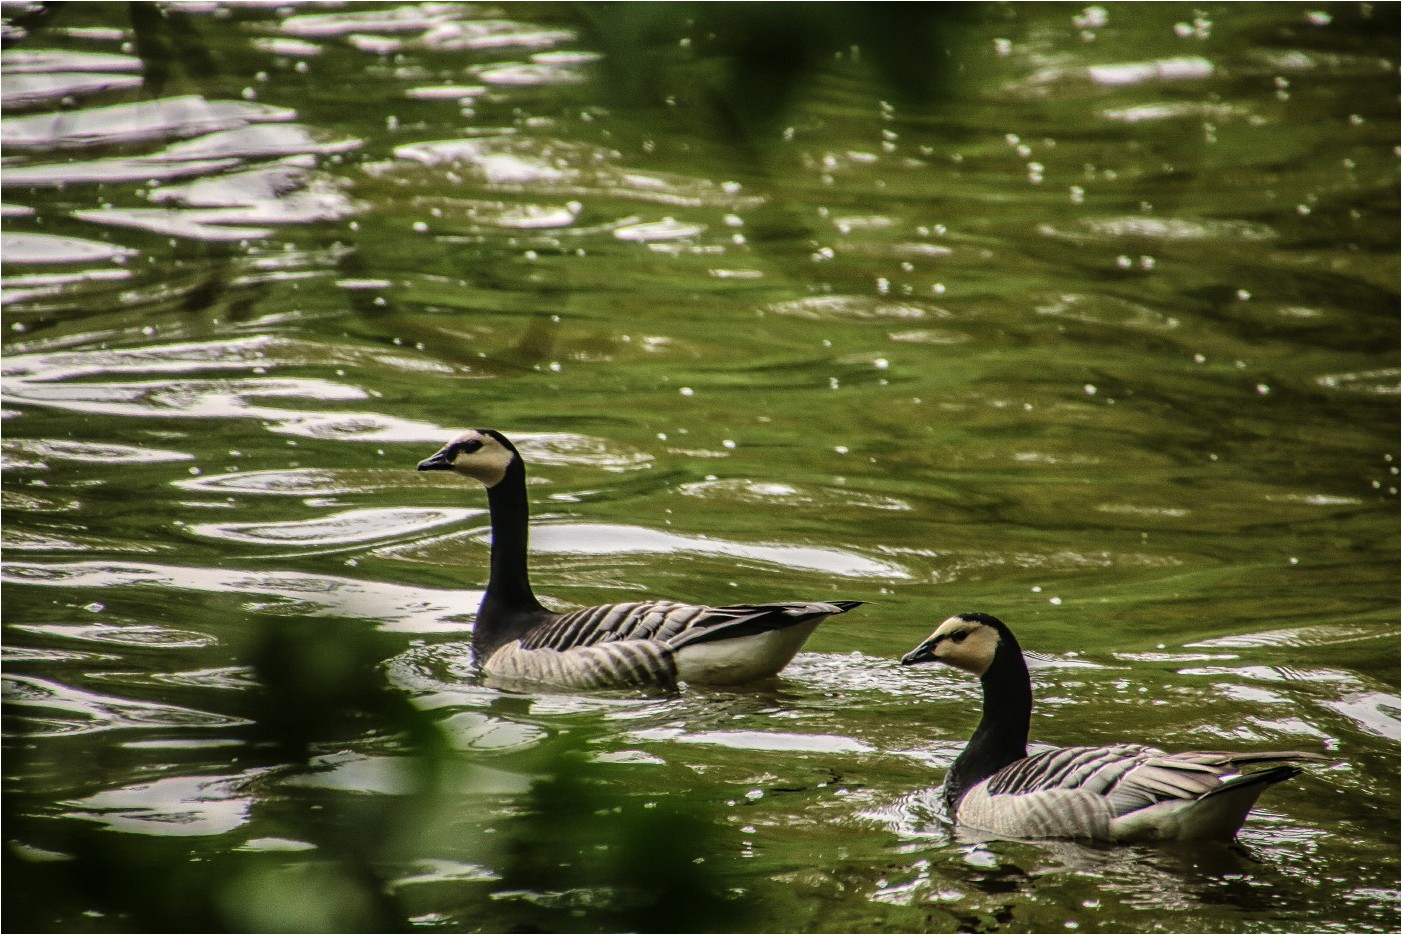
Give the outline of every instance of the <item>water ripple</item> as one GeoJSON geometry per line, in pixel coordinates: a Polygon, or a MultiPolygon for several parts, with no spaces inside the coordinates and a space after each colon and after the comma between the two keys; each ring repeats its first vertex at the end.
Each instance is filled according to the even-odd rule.
{"type": "Polygon", "coordinates": [[[561,64],[532,62],[528,63],[511,63],[479,67],[473,70],[474,76],[485,83],[495,86],[540,86],[582,83],[587,78],[580,70],[561,64]]]}
{"type": "MultiPolygon", "coordinates": [[[[848,577],[870,577],[890,579],[908,579],[912,575],[901,565],[868,557],[852,551],[816,546],[799,546],[780,543],[753,544],[699,536],[691,536],[639,526],[597,523],[538,523],[532,529],[532,548],[538,554],[592,555],[651,554],[696,554],[751,561],[848,577]]],[[[424,549],[421,543],[408,552],[423,561],[424,549]]]]}
{"type": "Polygon", "coordinates": [[[1261,242],[1275,239],[1278,235],[1274,229],[1264,224],[1231,219],[1195,219],[1184,217],[1165,218],[1138,216],[1082,218],[1068,224],[1044,224],[1039,226],[1038,231],[1049,237],[1074,241],[1095,240],[1119,240],[1129,238],[1169,241],[1244,241],[1261,242]]]}
{"type": "Polygon", "coordinates": [[[362,485],[352,485],[338,480],[342,473],[328,470],[303,468],[299,469],[281,469],[209,475],[175,481],[175,486],[188,490],[216,493],[241,493],[265,495],[309,497],[324,497],[364,491],[375,488],[362,485]]]}
{"type": "Polygon", "coordinates": [[[228,340],[91,351],[11,354],[0,365],[6,379],[0,393],[7,402],[107,415],[154,417],[256,419],[274,433],[366,441],[442,441],[448,433],[438,426],[374,413],[322,413],[300,409],[284,409],[254,404],[251,399],[263,397],[291,397],[324,401],[361,400],[369,396],[362,388],[316,378],[276,379],[259,377],[234,380],[194,379],[133,382],[60,382],[96,374],[107,376],[118,373],[179,373],[206,369],[257,370],[280,364],[306,362],[305,345],[264,336],[228,340]]]}
{"type": "Polygon", "coordinates": [[[113,831],[178,837],[226,834],[248,823],[255,799],[247,790],[248,784],[268,771],[255,769],[236,775],[206,776],[176,776],[102,791],[86,798],[63,803],[71,809],[67,816],[101,823],[113,831]]]}
{"type": "Polygon", "coordinates": [[[667,173],[645,172],[618,166],[618,152],[579,142],[536,138],[504,133],[473,138],[427,141],[400,146],[394,150],[395,161],[365,167],[369,178],[395,182],[397,193],[439,195],[446,189],[461,188],[465,181],[476,183],[494,191],[525,192],[535,195],[603,196],[679,206],[743,208],[760,204],[759,198],[742,195],[738,185],[667,173]]]}
{"type": "Polygon", "coordinates": [[[1371,370],[1322,375],[1314,381],[1320,386],[1326,389],[1349,393],[1385,396],[1398,396],[1402,389],[1399,383],[1399,377],[1402,373],[1398,368],[1383,368],[1371,370]]]}
{"type": "Polygon", "coordinates": [[[315,129],[298,124],[256,124],[202,135],[197,138],[169,145],[160,155],[163,160],[180,161],[195,159],[264,158],[303,155],[328,155],[348,152],[362,145],[361,140],[337,136],[327,131],[315,129]]]}
{"type": "Polygon", "coordinates": [[[476,882],[496,880],[500,878],[498,873],[478,864],[440,859],[422,859],[413,862],[409,873],[391,880],[387,885],[393,889],[424,884],[476,882]]]}
{"type": "Polygon", "coordinates": [[[20,107],[39,104],[106,91],[141,87],[142,79],[139,75],[93,72],[49,72],[45,73],[7,73],[0,94],[0,103],[7,107],[20,107]]]}
{"type": "Polygon", "coordinates": [[[1138,303],[1108,295],[1086,295],[1064,294],[1043,301],[1035,307],[1037,314],[1099,325],[1156,330],[1168,330],[1178,327],[1180,320],[1138,303]]]}
{"type": "Polygon", "coordinates": [[[481,510],[401,507],[397,508],[372,508],[348,510],[328,516],[301,521],[257,523],[202,523],[189,526],[190,532],[204,537],[248,544],[269,545],[325,546],[374,541],[401,536],[460,521],[485,512],[481,510]]]}
{"type": "Polygon", "coordinates": [[[79,72],[140,72],[143,66],[141,59],[130,55],[54,49],[7,49],[0,53],[0,66],[7,75],[62,71],[79,72]]]}
{"type": "Polygon", "coordinates": [[[6,186],[41,187],[64,187],[77,184],[163,181],[205,175],[236,166],[237,160],[229,159],[176,162],[166,161],[154,156],[138,157],[114,157],[46,164],[7,165],[0,183],[6,186]]]}
{"type": "Polygon", "coordinates": [[[344,218],[354,212],[351,203],[337,192],[298,192],[245,206],[213,208],[113,208],[84,209],[71,212],[75,218],[99,224],[143,230],[164,235],[185,237],[210,242],[233,241],[266,237],[271,233],[270,227],[253,225],[305,224],[344,218]]]}
{"type": "Polygon", "coordinates": [[[844,488],[806,488],[783,482],[736,479],[717,480],[686,483],[679,486],[676,491],[685,496],[711,500],[729,500],[742,503],[797,505],[827,508],[846,506],[883,511],[908,511],[912,509],[909,503],[901,499],[870,494],[844,488]]]}
{"type": "Polygon", "coordinates": [[[136,255],[138,251],[116,245],[72,237],[48,234],[11,232],[0,233],[0,249],[7,263],[40,264],[83,263],[107,260],[118,260],[136,255]]]}
{"type": "Polygon", "coordinates": [[[102,644],[110,644],[146,648],[183,649],[207,647],[219,642],[215,637],[194,631],[171,628],[155,624],[122,624],[96,623],[92,624],[11,624],[13,629],[42,635],[102,644]]]}
{"type": "Polygon", "coordinates": [[[483,593],[478,590],[445,590],[411,587],[321,575],[276,571],[262,572],[150,564],[92,562],[7,562],[0,566],[0,580],[12,586],[24,585],[62,587],[88,592],[115,587],[140,587],[199,593],[239,593],[274,598],[277,602],[249,605],[264,613],[317,614],[375,621],[382,631],[408,633],[469,633],[472,627],[454,618],[475,611],[483,593]]]}
{"type": "Polygon", "coordinates": [[[890,301],[861,296],[830,295],[813,297],[776,303],[768,306],[767,310],[776,314],[815,320],[916,320],[951,317],[949,312],[929,304],[915,301],[890,301]]]}
{"type": "Polygon", "coordinates": [[[438,726],[445,734],[449,742],[455,749],[499,752],[500,751],[525,749],[536,745],[548,737],[548,732],[539,727],[474,711],[463,711],[438,722],[438,726]]]}
{"type": "Polygon", "coordinates": [[[12,439],[0,443],[7,451],[11,449],[41,458],[74,461],[85,463],[123,464],[168,462],[192,460],[194,455],[184,452],[157,448],[103,443],[80,442],[60,439],[12,439]]]}
{"type": "Polygon", "coordinates": [[[1363,730],[1396,742],[1402,742],[1402,700],[1398,696],[1374,692],[1356,692],[1345,695],[1339,699],[1321,701],[1323,705],[1347,717],[1363,730]]]}
{"type": "Polygon", "coordinates": [[[295,118],[295,111],[254,102],[240,101],[210,101],[199,95],[187,95],[109,106],[6,118],[0,125],[0,144],[17,149],[50,149],[93,146],[187,137],[244,126],[249,123],[267,121],[289,121],[295,118]]]}
{"type": "Polygon", "coordinates": [[[296,14],[283,19],[279,25],[280,31],[289,35],[306,38],[321,38],[342,37],[361,32],[421,32],[437,24],[451,21],[455,16],[463,12],[457,4],[435,3],[424,3],[369,11],[296,14]]]}
{"type": "Polygon", "coordinates": [[[678,728],[654,728],[629,732],[624,742],[666,742],[717,745],[734,750],[800,752],[825,754],[836,753],[871,753],[874,749],[862,741],[838,735],[741,730],[688,732],[678,728]]]}
{"type": "Polygon", "coordinates": [[[571,31],[545,28],[515,21],[498,19],[458,20],[436,25],[425,32],[421,39],[422,47],[442,51],[475,50],[510,48],[549,48],[560,43],[573,41],[577,36],[571,31]]]}
{"type": "Polygon", "coordinates": [[[352,753],[338,753],[314,758],[310,770],[289,775],[284,781],[287,786],[323,789],[370,794],[398,795],[407,793],[414,788],[421,765],[419,760],[409,757],[370,756],[352,753]]]}
{"type": "Polygon", "coordinates": [[[1244,634],[1234,634],[1183,644],[1188,648],[1310,647],[1334,645],[1376,639],[1395,639],[1399,632],[1396,624],[1330,624],[1273,630],[1244,634]]]}
{"type": "Polygon", "coordinates": [[[22,724],[21,732],[28,736],[51,736],[81,734],[120,728],[170,728],[197,729],[224,728],[248,723],[244,720],[164,703],[136,701],[75,688],[53,680],[7,673],[3,682],[3,696],[5,704],[22,724]]]}

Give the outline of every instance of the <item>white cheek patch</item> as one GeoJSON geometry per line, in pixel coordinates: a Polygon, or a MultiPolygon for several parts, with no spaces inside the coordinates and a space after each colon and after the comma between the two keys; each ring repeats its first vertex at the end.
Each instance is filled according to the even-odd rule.
{"type": "Polygon", "coordinates": [[[991,665],[996,654],[999,641],[998,633],[991,628],[984,626],[974,631],[966,640],[966,652],[973,670],[982,675],[991,665]]]}
{"type": "Polygon", "coordinates": [[[452,464],[453,469],[457,472],[476,479],[488,487],[494,486],[503,479],[514,456],[510,451],[490,439],[484,439],[483,447],[472,453],[463,452],[457,455],[452,464]]]}
{"type": "Polygon", "coordinates": [[[997,632],[987,627],[978,627],[967,634],[963,640],[956,642],[950,639],[941,640],[935,650],[936,657],[946,663],[981,676],[989,668],[996,653],[998,642],[997,632]]]}

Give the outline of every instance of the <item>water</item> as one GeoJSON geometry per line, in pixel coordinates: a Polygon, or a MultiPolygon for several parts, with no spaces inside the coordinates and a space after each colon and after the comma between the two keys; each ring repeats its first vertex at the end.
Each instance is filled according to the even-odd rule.
{"type": "Polygon", "coordinates": [[[1364,5],[1012,6],[969,10],[944,95],[923,105],[891,93],[874,48],[824,55],[768,125],[725,96],[714,43],[754,26],[660,20],[666,40],[635,48],[561,5],[169,5],[4,6],[4,592],[8,918],[11,927],[70,931],[215,930],[1393,931],[1398,925],[1397,29],[1394,9],[1364,5]],[[1268,793],[1236,848],[1117,848],[962,840],[940,822],[932,791],[976,720],[977,686],[956,674],[894,663],[947,614],[996,612],[1036,651],[1034,739],[1051,744],[1145,740],[1173,748],[1309,749],[1338,758],[1268,793]],[[648,595],[716,602],[835,596],[871,602],[820,629],[779,681],[743,691],[588,695],[500,692],[475,683],[465,646],[488,558],[485,500],[475,486],[412,469],[456,429],[481,424],[508,432],[531,464],[536,589],[560,608],[648,595]],[[662,102],[619,94],[620,70],[662,102]]]}

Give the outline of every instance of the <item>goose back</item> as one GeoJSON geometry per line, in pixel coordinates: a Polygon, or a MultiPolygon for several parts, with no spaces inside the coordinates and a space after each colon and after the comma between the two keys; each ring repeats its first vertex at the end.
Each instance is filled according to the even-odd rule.
{"type": "Polygon", "coordinates": [[[514,639],[501,639],[479,654],[484,672],[500,681],[542,682],[575,689],[697,682],[712,684],[741,684],[774,675],[788,663],[822,619],[860,605],[857,601],[801,602],[715,607],[658,600],[601,605],[563,614],[542,613],[514,639]]]}

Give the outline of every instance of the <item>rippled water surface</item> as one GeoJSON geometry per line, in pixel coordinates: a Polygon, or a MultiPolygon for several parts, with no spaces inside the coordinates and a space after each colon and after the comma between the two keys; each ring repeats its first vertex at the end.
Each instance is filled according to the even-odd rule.
{"type": "Polygon", "coordinates": [[[813,62],[772,124],[731,120],[715,32],[759,28],[744,19],[689,25],[680,11],[631,60],[591,7],[538,4],[7,4],[3,74],[3,580],[7,925],[18,930],[386,930],[476,930],[1111,931],[1396,931],[1398,924],[1398,32],[1395,5],[976,5],[950,34],[951,80],[932,101],[893,94],[874,48],[842,40],[813,62]],[[953,672],[901,668],[894,661],[951,612],[996,612],[1036,651],[1034,740],[1055,744],[1142,740],[1174,748],[1310,749],[1338,759],[1269,792],[1236,847],[1118,848],[964,840],[942,823],[933,791],[977,718],[977,685],[953,672]],[[779,680],[746,690],[590,695],[496,691],[475,680],[466,646],[488,559],[487,503],[475,485],[413,468],[454,430],[483,424],[510,433],[531,465],[535,585],[558,608],[655,595],[710,603],[838,597],[870,602],[821,628],[779,680]]]}

